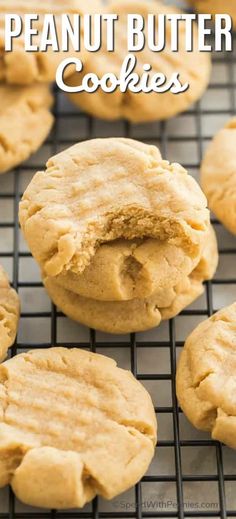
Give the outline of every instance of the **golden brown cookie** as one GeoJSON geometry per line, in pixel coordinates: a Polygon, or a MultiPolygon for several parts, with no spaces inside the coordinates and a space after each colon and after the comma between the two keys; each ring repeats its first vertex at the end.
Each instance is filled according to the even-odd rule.
{"type": "MultiPolygon", "coordinates": [[[[57,2],[54,0],[40,0],[40,2],[29,0],[0,0],[0,50],[1,54],[0,67],[0,81],[11,84],[26,85],[32,84],[36,82],[51,82],[55,81],[56,71],[58,66],[63,59],[73,56],[79,56],[76,52],[71,49],[69,53],[63,52],[54,52],[49,45],[46,52],[33,52],[24,50],[24,40],[23,36],[13,40],[13,52],[5,52],[4,21],[4,15],[8,13],[18,14],[24,19],[24,14],[35,14],[39,15],[39,20],[33,22],[33,28],[42,31],[43,18],[45,14],[53,14],[56,22],[58,39],[60,44],[61,32],[61,14],[68,14],[72,16],[75,14],[83,14],[88,11],[87,6],[82,0],[66,0],[62,2],[57,2]]],[[[99,12],[100,10],[100,4],[99,0],[93,0],[89,4],[89,11],[92,15],[93,10],[99,12]]],[[[34,45],[39,45],[40,39],[38,36],[34,36],[33,41],[34,45]]],[[[70,73],[70,68],[65,72],[65,76],[70,73]]]]}
{"type": "Polygon", "coordinates": [[[177,374],[177,393],[180,404],[184,412],[193,425],[199,429],[210,432],[213,439],[221,441],[232,448],[236,448],[236,404],[235,400],[236,386],[236,302],[234,304],[218,312],[209,319],[201,323],[188,338],[180,357],[177,374]]]}
{"type": "Polygon", "coordinates": [[[162,160],[159,150],[155,147],[127,139],[115,138],[91,140],[78,144],[54,157],[48,161],[46,171],[37,173],[26,190],[20,205],[20,221],[24,235],[33,255],[40,265],[44,276],[54,277],[70,272],[80,275],[90,263],[96,251],[101,244],[122,238],[127,240],[152,238],[161,240],[183,249],[194,265],[201,255],[209,225],[209,215],[206,198],[195,181],[180,165],[162,160]]]}
{"type": "MultiPolygon", "coordinates": [[[[70,272],[58,276],[54,279],[58,285],[81,296],[103,301],[125,301],[135,299],[143,299],[150,296],[158,291],[168,289],[172,286],[176,286],[178,282],[192,272],[194,263],[182,248],[165,241],[150,239],[145,240],[119,240],[101,245],[97,250],[89,265],[82,274],[78,275],[70,272]]],[[[195,264],[199,263],[197,258],[195,264]]]]}
{"type": "Polygon", "coordinates": [[[234,234],[236,234],[236,118],[232,118],[223,129],[218,132],[210,144],[204,157],[201,168],[201,183],[204,191],[208,199],[210,209],[214,212],[218,219],[224,224],[226,228],[234,234]]]}
{"type": "Polygon", "coordinates": [[[218,260],[216,236],[212,225],[206,238],[207,244],[202,252],[201,259],[197,258],[194,263],[187,255],[183,249],[167,242],[153,239],[141,240],[119,240],[101,245],[97,250],[89,265],[80,276],[70,272],[56,276],[55,280],[59,286],[77,294],[85,297],[103,301],[125,301],[133,299],[143,299],[149,297],[153,294],[175,286],[194,271],[200,280],[212,278],[215,272],[218,260]]]}
{"type": "Polygon", "coordinates": [[[50,110],[53,100],[51,93],[46,85],[36,85],[28,87],[16,87],[0,85],[0,96],[1,100],[0,113],[0,174],[18,165],[24,161],[39,148],[51,130],[54,120],[50,110]]]}
{"type": "Polygon", "coordinates": [[[148,298],[139,299],[135,299],[128,301],[99,301],[79,295],[58,285],[56,279],[48,277],[43,280],[47,291],[54,303],[68,316],[72,319],[90,327],[109,333],[120,334],[142,331],[152,328],[159,325],[162,319],[169,319],[174,317],[203,293],[204,289],[203,285],[203,281],[212,278],[215,272],[218,261],[218,255],[216,238],[213,229],[210,229],[203,254],[197,267],[192,271],[190,275],[180,276],[179,271],[176,280],[176,284],[171,283],[171,269],[170,272],[170,281],[162,286],[159,285],[155,293],[148,298]]]}
{"type": "Polygon", "coordinates": [[[119,369],[113,359],[78,349],[52,348],[45,350],[36,350],[16,356],[0,366],[0,486],[11,485],[17,497],[27,504],[40,507],[63,509],[81,507],[97,495],[110,499],[134,485],[145,473],[153,457],[156,443],[156,417],[150,396],[144,388],[129,371],[119,369]]]}
{"type": "Polygon", "coordinates": [[[20,305],[19,298],[16,292],[10,287],[7,275],[0,265],[0,362],[6,357],[8,349],[14,343],[17,331],[20,312],[20,305]]]}
{"type": "MultiPolygon", "coordinates": [[[[194,51],[190,52],[185,52],[186,38],[185,31],[180,31],[180,40],[178,52],[171,52],[170,27],[167,19],[167,38],[165,52],[152,52],[146,45],[143,51],[131,53],[136,56],[138,61],[136,71],[141,77],[144,72],[143,65],[149,64],[153,67],[150,76],[161,72],[166,76],[169,83],[173,73],[179,72],[181,84],[189,83],[189,89],[177,95],[169,91],[160,94],[155,92],[145,93],[134,93],[129,90],[123,94],[119,89],[112,93],[106,93],[100,88],[94,93],[81,92],[67,95],[73,102],[92,115],[97,117],[111,120],[124,118],[136,123],[162,119],[166,119],[186,110],[193,103],[201,97],[207,86],[210,78],[211,68],[210,56],[205,53],[197,51],[197,26],[194,31],[194,51]]],[[[102,47],[99,53],[87,53],[85,61],[83,71],[70,76],[66,83],[70,86],[77,86],[81,84],[85,75],[92,72],[96,74],[100,79],[107,73],[113,73],[119,78],[122,64],[127,54],[127,43],[126,39],[127,27],[127,14],[133,13],[141,15],[146,19],[149,14],[171,14],[181,12],[172,6],[167,6],[156,0],[114,0],[105,5],[107,12],[119,15],[119,20],[116,24],[116,45],[115,52],[108,52],[102,47]]]]}
{"type": "Polygon", "coordinates": [[[226,13],[230,15],[232,17],[234,25],[236,22],[236,5],[234,0],[188,0],[191,5],[193,5],[200,13],[221,14],[226,13]]]}

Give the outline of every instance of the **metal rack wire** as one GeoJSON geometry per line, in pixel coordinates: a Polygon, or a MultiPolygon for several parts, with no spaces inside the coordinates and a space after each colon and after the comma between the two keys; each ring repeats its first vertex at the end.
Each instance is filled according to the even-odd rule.
{"type": "Polygon", "coordinates": [[[0,491],[0,519],[55,518],[108,519],[129,519],[202,517],[217,518],[236,517],[236,455],[208,437],[195,431],[187,425],[176,400],[175,387],[176,358],[186,334],[186,327],[190,331],[196,323],[210,315],[220,307],[236,299],[236,242],[217,221],[213,220],[219,239],[221,266],[214,281],[206,283],[204,297],[182,313],[181,316],[150,334],[133,334],[129,337],[120,338],[99,334],[92,330],[88,331],[71,323],[65,324],[65,317],[47,302],[46,306],[42,287],[37,273],[30,271],[31,258],[20,237],[18,222],[18,203],[24,187],[37,169],[43,168],[47,157],[79,140],[120,134],[160,145],[164,157],[179,161],[195,175],[199,168],[204,148],[222,121],[235,114],[236,85],[235,81],[236,55],[214,56],[214,68],[217,81],[213,79],[205,99],[188,112],[171,122],[142,126],[134,128],[125,122],[110,124],[97,121],[62,104],[62,95],[55,91],[55,124],[53,132],[44,147],[44,157],[39,153],[33,160],[18,168],[13,173],[0,178],[0,260],[12,275],[12,283],[24,300],[20,334],[10,354],[14,355],[25,349],[36,347],[46,348],[56,344],[86,348],[122,358],[126,367],[130,366],[136,377],[146,385],[154,397],[160,425],[160,436],[157,452],[157,457],[148,473],[132,492],[107,505],[97,498],[92,505],[81,511],[57,511],[33,510],[17,503],[10,489],[0,491]],[[150,359],[148,367],[144,369],[144,359],[150,359]],[[74,325],[73,339],[68,331],[74,325]],[[46,334],[41,333],[45,323],[46,334]],[[211,104],[214,97],[217,106],[211,104]]]}

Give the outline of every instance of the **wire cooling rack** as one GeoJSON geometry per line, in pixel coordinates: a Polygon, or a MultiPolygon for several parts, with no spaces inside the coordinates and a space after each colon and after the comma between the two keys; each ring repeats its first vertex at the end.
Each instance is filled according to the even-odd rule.
{"type": "Polygon", "coordinates": [[[98,499],[81,511],[56,511],[38,510],[24,506],[15,499],[10,489],[0,490],[0,519],[54,518],[109,519],[193,517],[208,517],[217,518],[236,517],[236,456],[235,452],[210,439],[208,435],[196,431],[187,421],[178,406],[175,394],[175,382],[176,360],[187,334],[201,321],[220,308],[236,300],[236,240],[217,221],[213,220],[219,241],[220,263],[215,279],[205,285],[205,294],[176,318],[149,332],[124,337],[106,335],[86,328],[68,320],[52,306],[41,284],[38,268],[31,257],[20,233],[18,225],[18,203],[23,191],[36,171],[44,168],[45,161],[53,154],[80,140],[110,136],[123,136],[135,138],[160,146],[163,156],[172,161],[178,161],[187,168],[192,175],[198,178],[199,167],[204,149],[213,135],[235,111],[236,89],[235,77],[236,67],[235,54],[219,54],[214,57],[214,66],[211,85],[201,101],[187,113],[167,122],[132,127],[125,122],[109,123],[93,119],[78,111],[67,102],[61,93],[55,91],[55,127],[50,137],[38,153],[25,164],[0,178],[0,261],[9,273],[13,286],[19,291],[22,302],[22,315],[18,339],[9,355],[14,355],[26,349],[38,347],[45,348],[55,345],[82,347],[108,355],[116,359],[121,367],[129,368],[151,393],[158,416],[159,428],[159,440],[155,458],[147,474],[135,488],[110,502],[98,499]]]}

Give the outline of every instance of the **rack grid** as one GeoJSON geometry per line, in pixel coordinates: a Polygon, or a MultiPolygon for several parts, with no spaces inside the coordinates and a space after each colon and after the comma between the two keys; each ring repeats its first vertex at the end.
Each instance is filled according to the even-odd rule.
{"type": "Polygon", "coordinates": [[[216,518],[236,517],[236,454],[204,434],[194,430],[187,422],[178,406],[175,391],[176,360],[185,338],[198,322],[206,318],[221,307],[236,300],[236,241],[216,220],[212,220],[218,236],[220,255],[220,263],[215,279],[205,284],[205,295],[178,316],[151,332],[121,337],[108,336],[72,323],[51,305],[42,287],[37,269],[20,234],[18,222],[18,203],[24,188],[36,170],[43,169],[46,159],[60,150],[78,141],[92,138],[121,135],[160,145],[163,156],[169,160],[180,161],[197,179],[200,162],[205,148],[214,133],[236,112],[236,54],[218,54],[213,57],[213,77],[207,92],[201,101],[187,112],[170,121],[133,127],[125,121],[110,123],[96,120],[77,110],[66,101],[63,95],[55,89],[55,125],[52,133],[40,151],[25,164],[18,167],[15,171],[1,177],[0,184],[0,262],[6,267],[12,280],[12,284],[20,293],[22,301],[22,316],[18,338],[10,353],[11,357],[24,350],[39,347],[44,348],[57,345],[80,347],[107,354],[116,358],[121,366],[131,368],[134,374],[151,392],[158,417],[160,431],[156,457],[148,473],[134,489],[109,503],[98,499],[84,509],[74,511],[36,510],[18,503],[10,489],[0,490],[0,519],[42,519],[46,518],[111,519],[139,519],[199,517],[216,518]]]}

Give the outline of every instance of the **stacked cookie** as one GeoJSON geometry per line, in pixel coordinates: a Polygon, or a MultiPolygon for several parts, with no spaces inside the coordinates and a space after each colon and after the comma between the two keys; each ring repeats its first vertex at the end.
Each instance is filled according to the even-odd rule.
{"type": "Polygon", "coordinates": [[[163,160],[158,148],[127,139],[99,139],[78,144],[48,161],[46,171],[37,173],[26,190],[20,205],[20,221],[24,235],[35,258],[41,267],[44,284],[53,301],[66,314],[85,325],[111,333],[125,333],[153,328],[163,320],[173,317],[203,292],[203,281],[212,277],[216,268],[218,257],[215,235],[210,225],[206,199],[198,185],[180,165],[163,160]]]}

